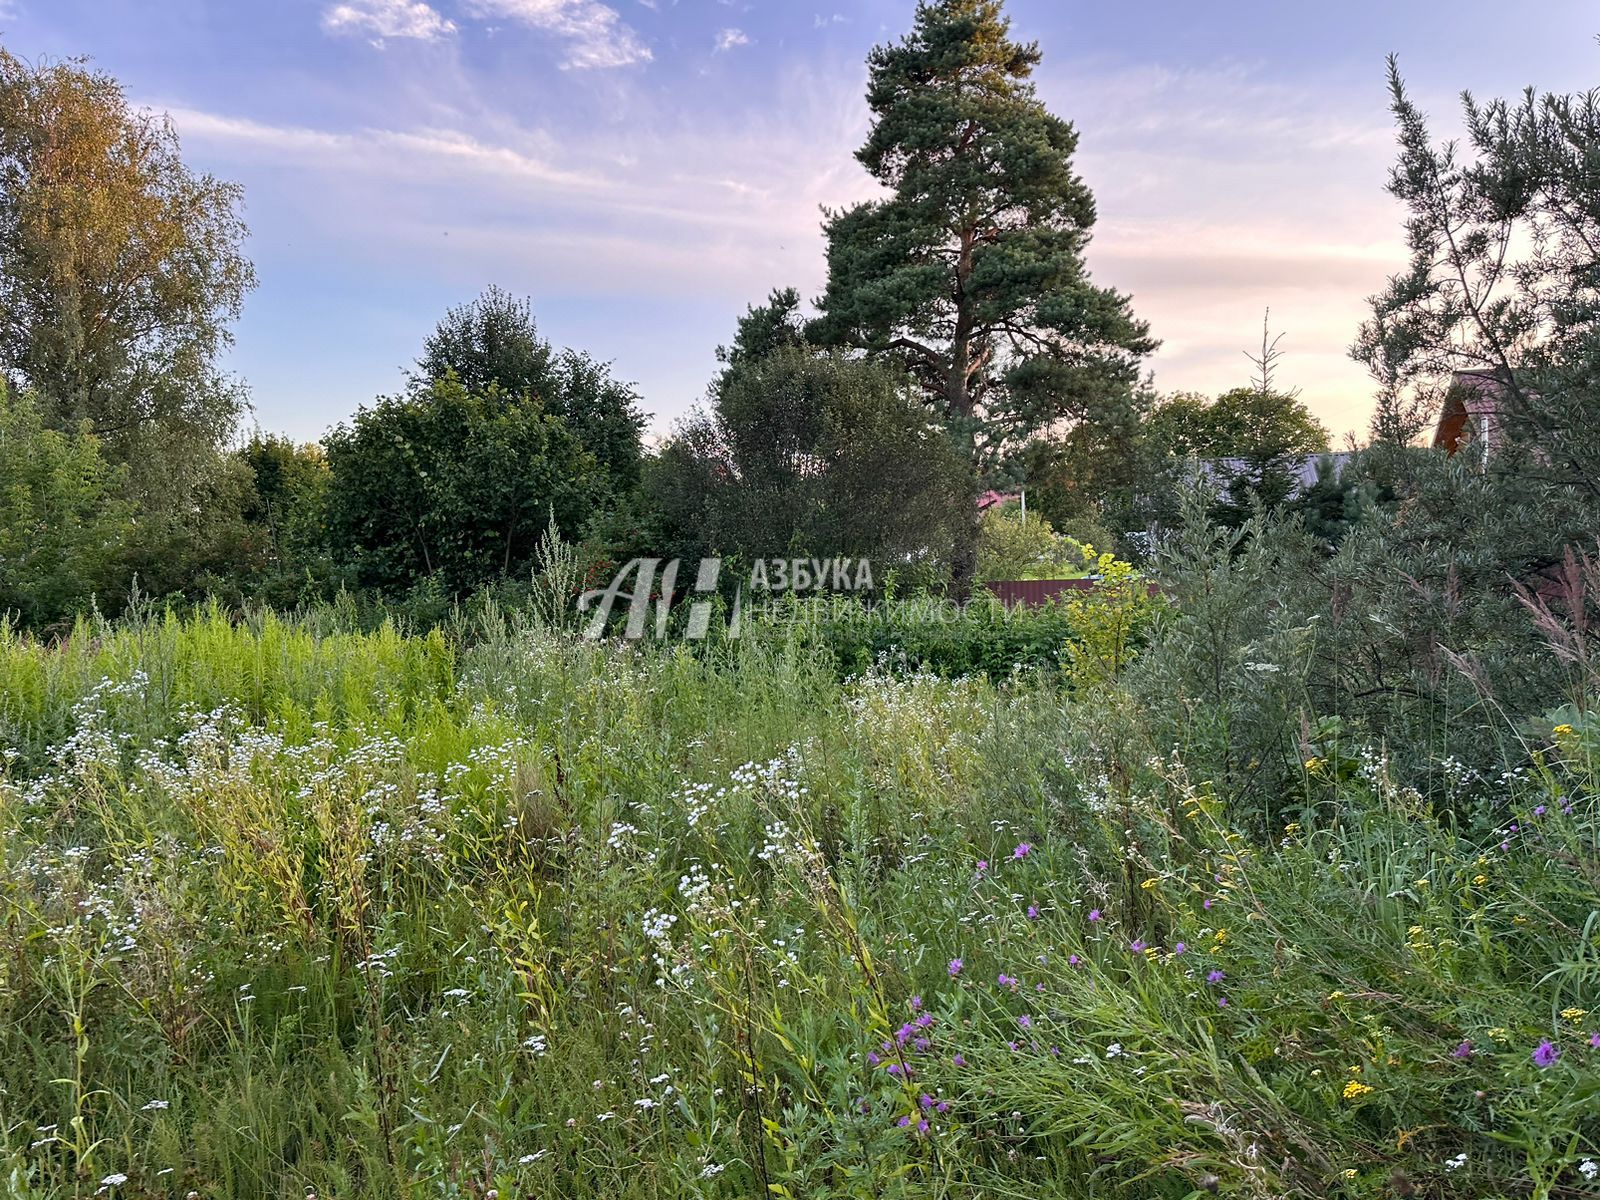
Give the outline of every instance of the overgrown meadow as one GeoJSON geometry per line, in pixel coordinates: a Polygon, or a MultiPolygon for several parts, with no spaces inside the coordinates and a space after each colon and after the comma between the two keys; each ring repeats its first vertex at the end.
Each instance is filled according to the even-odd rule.
{"type": "MultiPolygon", "coordinates": [[[[805,1197],[1570,1196],[1594,1194],[1600,1143],[1600,874],[1594,725],[1565,722],[1491,772],[1441,760],[1433,795],[1398,781],[1384,744],[1284,731],[1289,780],[1266,809],[1221,794],[1138,695],[1069,653],[1061,670],[953,678],[886,665],[847,675],[819,641],[767,624],[712,648],[598,644],[492,608],[469,628],[359,630],[326,609],[297,617],[145,614],[46,644],[0,627],[0,1190],[15,1197],[805,1197]]],[[[1240,657],[1232,668],[1260,692],[1280,669],[1240,657]]],[[[1154,611],[1145,660],[1161,652],[1165,614],[1154,611]]],[[[1104,645],[1105,629],[1079,617],[1080,645],[1104,645]]]]}

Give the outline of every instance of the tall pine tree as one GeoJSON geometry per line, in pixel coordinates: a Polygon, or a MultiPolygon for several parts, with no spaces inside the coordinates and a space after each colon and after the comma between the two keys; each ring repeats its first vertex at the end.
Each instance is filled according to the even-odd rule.
{"type": "MultiPolygon", "coordinates": [[[[985,468],[1036,431],[1082,420],[1120,420],[1126,415],[1140,360],[1156,346],[1124,295],[1092,284],[1083,257],[1096,212],[1090,190],[1071,168],[1078,134],[1039,101],[1030,78],[1041,57],[1037,44],[1013,42],[1000,0],[924,0],[909,37],[871,52],[868,100],[876,124],[857,158],[892,194],[827,216],[829,278],[814,338],[901,356],[971,463],[974,490],[985,468]]],[[[976,512],[955,561],[956,586],[964,591],[972,575],[976,512]]]]}

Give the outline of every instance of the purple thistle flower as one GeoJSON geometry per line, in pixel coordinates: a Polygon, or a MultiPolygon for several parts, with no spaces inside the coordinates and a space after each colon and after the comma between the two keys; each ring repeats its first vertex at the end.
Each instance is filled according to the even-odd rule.
{"type": "Polygon", "coordinates": [[[896,1077],[900,1077],[905,1074],[906,1069],[901,1063],[890,1063],[886,1069],[889,1074],[896,1077]]]}
{"type": "Polygon", "coordinates": [[[911,1122],[911,1118],[908,1116],[901,1116],[897,1122],[898,1126],[902,1128],[906,1128],[910,1126],[911,1122]]]}
{"type": "Polygon", "coordinates": [[[1203,908],[1207,910],[1211,909],[1213,902],[1211,898],[1206,898],[1203,902],[1203,908]]]}
{"type": "Polygon", "coordinates": [[[1019,860],[1028,856],[1032,850],[1031,843],[1023,842],[1016,846],[1013,852],[1013,858],[1019,860]]]}
{"type": "Polygon", "coordinates": [[[1596,1032],[1591,1035],[1589,1042],[1590,1046],[1594,1048],[1600,1048],[1600,1032],[1596,1032]]]}
{"type": "Polygon", "coordinates": [[[1032,1025],[1032,1021],[1029,1015],[1024,1014],[1018,1017],[1017,1022],[1020,1028],[1025,1029],[1029,1029],[1032,1025]]]}
{"type": "Polygon", "coordinates": [[[1452,1057],[1459,1059],[1466,1059],[1471,1057],[1473,1053],[1472,1043],[1468,1040],[1464,1040],[1452,1051],[1452,1057]]]}
{"type": "Polygon", "coordinates": [[[1532,1054],[1532,1060],[1540,1069],[1545,1069],[1555,1064],[1562,1052],[1548,1039],[1543,1039],[1532,1054]]]}
{"type": "Polygon", "coordinates": [[[1102,915],[1099,909],[1092,909],[1089,913],[1087,918],[1089,922],[1098,922],[1102,920],[1102,915]]]}
{"type": "Polygon", "coordinates": [[[931,1014],[924,1012],[919,1014],[913,1023],[916,1027],[924,1029],[933,1024],[934,1020],[931,1014]]]}
{"type": "Polygon", "coordinates": [[[919,1053],[925,1053],[931,1048],[931,1040],[925,1037],[919,1037],[913,1043],[914,1049],[919,1053]]]}
{"type": "Polygon", "coordinates": [[[935,1100],[931,1095],[924,1093],[919,1098],[919,1104],[925,1110],[932,1108],[935,1104],[935,1100]]]}
{"type": "Polygon", "coordinates": [[[1219,969],[1214,969],[1207,974],[1206,979],[1207,983],[1215,985],[1223,981],[1226,977],[1224,972],[1219,969]]]}
{"type": "Polygon", "coordinates": [[[1018,980],[1014,977],[1002,972],[997,975],[997,984],[1001,986],[1014,987],[1018,985],[1018,980]]]}
{"type": "Polygon", "coordinates": [[[909,1005],[912,1012],[917,1012],[924,1006],[921,995],[914,995],[910,1000],[909,1005]]]}
{"type": "Polygon", "coordinates": [[[958,1068],[966,1067],[967,1063],[962,1054],[956,1053],[952,1058],[952,1065],[958,1068]]]}
{"type": "Polygon", "coordinates": [[[876,1052],[869,1052],[867,1055],[867,1060],[870,1066],[875,1068],[880,1065],[882,1060],[876,1052]]]}
{"type": "Polygon", "coordinates": [[[1034,921],[1038,920],[1040,916],[1040,912],[1037,905],[1030,904],[1027,909],[1027,918],[1034,921]]]}
{"type": "Polygon", "coordinates": [[[1540,804],[1533,811],[1533,815],[1537,817],[1541,817],[1546,814],[1547,808],[1544,804],[1540,804]]]}
{"type": "Polygon", "coordinates": [[[964,966],[963,960],[958,957],[950,960],[948,967],[948,974],[952,979],[960,975],[964,966]]]}
{"type": "Polygon", "coordinates": [[[917,1125],[917,1130],[919,1134],[926,1134],[930,1127],[929,1122],[925,1119],[921,1119],[917,1125]]]}
{"type": "Polygon", "coordinates": [[[1181,956],[1186,953],[1187,948],[1185,943],[1180,941],[1174,947],[1173,952],[1174,956],[1181,956]]]}
{"type": "Polygon", "coordinates": [[[1130,943],[1130,951],[1136,954],[1142,954],[1146,949],[1146,943],[1141,939],[1137,939],[1130,943]]]}
{"type": "Polygon", "coordinates": [[[1076,967],[1080,965],[1082,960],[1077,954],[1069,954],[1068,958],[1068,962],[1070,966],[1076,967]]]}
{"type": "Polygon", "coordinates": [[[980,873],[986,872],[989,865],[987,860],[979,860],[976,865],[976,870],[980,873]]]}
{"type": "Polygon", "coordinates": [[[935,1105],[935,1112],[942,1114],[949,1112],[949,1102],[941,1101],[935,1105]]]}
{"type": "Polygon", "coordinates": [[[1226,996],[1218,999],[1218,1008],[1226,1008],[1229,1002],[1226,996]]]}

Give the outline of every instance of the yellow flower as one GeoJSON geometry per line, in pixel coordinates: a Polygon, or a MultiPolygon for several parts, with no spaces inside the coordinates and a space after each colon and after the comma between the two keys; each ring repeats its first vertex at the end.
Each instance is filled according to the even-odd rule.
{"type": "Polygon", "coordinates": [[[1582,1020],[1583,1017],[1587,1015],[1587,1010],[1575,1007],[1570,1007],[1561,1011],[1561,1016],[1571,1022],[1576,1023],[1582,1020]]]}
{"type": "Polygon", "coordinates": [[[1404,1150],[1409,1141],[1414,1137],[1418,1130],[1403,1130],[1398,1134],[1396,1150],[1404,1150]]]}
{"type": "Polygon", "coordinates": [[[1355,1179],[1359,1173],[1354,1169],[1346,1169],[1341,1172],[1342,1177],[1347,1180],[1355,1179]]]}
{"type": "Polygon", "coordinates": [[[1430,881],[1425,878],[1414,880],[1414,885],[1419,888],[1425,888],[1430,886],[1430,881]]]}
{"type": "Polygon", "coordinates": [[[1351,1079],[1345,1084],[1342,1093],[1344,1100],[1353,1101],[1373,1092],[1374,1088],[1357,1080],[1351,1079]]]}
{"type": "Polygon", "coordinates": [[[1152,877],[1145,880],[1141,883],[1141,888],[1145,890],[1151,890],[1158,886],[1160,879],[1152,877]]]}
{"type": "Polygon", "coordinates": [[[1316,774],[1320,772],[1324,765],[1324,761],[1317,757],[1313,756],[1304,761],[1304,769],[1311,774],[1316,774]]]}
{"type": "Polygon", "coordinates": [[[1228,930],[1224,928],[1215,930],[1214,939],[1217,944],[1224,944],[1228,939],[1228,930]]]}
{"type": "Polygon", "coordinates": [[[1289,822],[1284,828],[1285,833],[1291,836],[1298,833],[1302,827],[1299,822],[1289,822]]]}
{"type": "Polygon", "coordinates": [[[1513,917],[1513,923],[1516,925],[1526,925],[1528,922],[1528,917],[1518,914],[1513,917]]]}
{"type": "Polygon", "coordinates": [[[1345,998],[1345,993],[1341,990],[1336,990],[1329,993],[1328,998],[1329,1001],[1336,1001],[1345,998]]]}
{"type": "Polygon", "coordinates": [[[1497,1041],[1503,1041],[1507,1039],[1508,1033],[1504,1027],[1494,1027],[1487,1031],[1487,1036],[1491,1039],[1497,1041]]]}
{"type": "Polygon", "coordinates": [[[1553,730],[1553,734],[1558,737],[1571,736],[1574,732],[1573,725],[1564,723],[1555,726],[1553,730]]]}
{"type": "Polygon", "coordinates": [[[1473,878],[1474,885],[1482,887],[1488,883],[1488,877],[1485,875],[1480,873],[1473,878]]]}

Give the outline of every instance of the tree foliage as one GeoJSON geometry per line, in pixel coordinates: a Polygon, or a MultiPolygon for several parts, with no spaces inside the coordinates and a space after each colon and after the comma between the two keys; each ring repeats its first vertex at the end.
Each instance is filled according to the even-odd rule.
{"type": "Polygon", "coordinates": [[[14,394],[0,381],[0,617],[12,613],[28,626],[48,625],[83,610],[97,591],[121,583],[132,510],[120,497],[120,471],[106,462],[97,439],[84,427],[64,432],[47,427],[36,402],[28,394],[14,394]]]}
{"type": "Polygon", "coordinates": [[[217,367],[217,356],[232,343],[229,328],[256,276],[242,249],[241,190],[237,185],[188,170],[181,158],[177,134],[169,118],[130,107],[118,82],[73,60],[33,67],[0,48],[0,370],[35,393],[46,425],[66,431],[85,421],[113,460],[130,462],[137,484],[154,457],[178,458],[219,447],[231,433],[243,405],[241,389],[217,367]]]}
{"type": "Polygon", "coordinates": [[[390,590],[404,589],[430,577],[454,593],[529,570],[552,514],[560,529],[581,530],[607,494],[608,477],[574,432],[531,394],[510,395],[493,383],[476,393],[451,375],[361,409],[327,436],[329,539],[336,554],[352,562],[362,583],[390,590]]]}
{"type": "Polygon", "coordinates": [[[756,556],[789,554],[868,557],[881,569],[897,563],[945,561],[966,503],[962,464],[941,429],[931,425],[912,382],[892,366],[809,347],[800,328],[796,292],[775,291],[768,304],[749,309],[733,345],[720,351],[725,367],[711,388],[709,407],[680,424],[649,473],[648,494],[661,509],[680,548],[756,556]]]}
{"type": "Polygon", "coordinates": [[[549,416],[560,419],[594,457],[615,492],[622,493],[637,484],[642,454],[641,433],[644,423],[634,388],[613,378],[608,367],[582,352],[556,349],[540,336],[530,303],[492,285],[473,302],[450,310],[426,341],[417,367],[423,380],[436,383],[452,372],[471,394],[486,395],[492,387],[510,397],[535,397],[549,416]]]}
{"type": "Polygon", "coordinates": [[[1072,167],[1078,134],[1039,102],[1030,78],[1041,56],[1036,45],[1013,42],[998,0],[930,0],[918,6],[914,31],[899,43],[878,47],[869,57],[872,133],[856,157],[891,194],[830,215],[827,225],[829,278],[817,331],[823,340],[901,355],[941,417],[980,463],[1028,432],[1056,422],[1093,416],[1126,400],[1140,358],[1155,346],[1123,295],[1091,283],[1083,258],[1096,213],[1090,191],[1072,167]]]}

